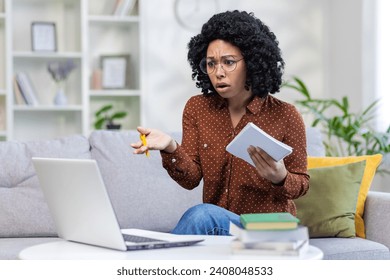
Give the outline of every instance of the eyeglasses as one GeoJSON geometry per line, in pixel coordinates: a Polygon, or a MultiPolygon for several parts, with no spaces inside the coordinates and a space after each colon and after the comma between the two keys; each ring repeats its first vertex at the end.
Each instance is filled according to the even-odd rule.
{"type": "Polygon", "coordinates": [[[215,70],[216,69],[218,64],[221,65],[222,69],[227,72],[231,72],[235,70],[238,62],[244,59],[244,58],[237,60],[234,57],[228,56],[224,57],[223,56],[221,60],[219,63],[212,59],[207,58],[203,58],[200,63],[199,66],[201,70],[204,74],[212,74],[215,70]]]}

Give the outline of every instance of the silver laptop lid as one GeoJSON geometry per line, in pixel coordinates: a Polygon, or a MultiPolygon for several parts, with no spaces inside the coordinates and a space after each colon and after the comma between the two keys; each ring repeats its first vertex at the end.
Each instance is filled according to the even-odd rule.
{"type": "Polygon", "coordinates": [[[126,251],[127,250],[119,225],[98,167],[95,160],[81,159],[63,159],[33,158],[32,160],[48,205],[50,211],[54,220],[59,237],[68,240],[126,251]]]}

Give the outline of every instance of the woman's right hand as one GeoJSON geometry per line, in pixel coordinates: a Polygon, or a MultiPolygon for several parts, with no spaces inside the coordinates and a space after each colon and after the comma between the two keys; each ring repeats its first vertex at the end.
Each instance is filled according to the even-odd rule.
{"type": "Polygon", "coordinates": [[[137,127],[137,131],[141,134],[146,135],[146,147],[141,140],[135,143],[131,143],[131,145],[134,149],[134,154],[142,154],[149,150],[160,150],[164,151],[168,153],[172,153],[176,150],[177,146],[176,141],[172,137],[165,133],[156,129],[152,129],[141,127],[137,127]]]}

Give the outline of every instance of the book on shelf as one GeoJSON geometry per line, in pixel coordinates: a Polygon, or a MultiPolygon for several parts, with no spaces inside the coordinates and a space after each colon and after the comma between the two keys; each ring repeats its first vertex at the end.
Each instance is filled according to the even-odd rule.
{"type": "Polygon", "coordinates": [[[23,105],[27,104],[25,99],[20,90],[20,88],[17,82],[16,77],[14,77],[13,82],[13,87],[15,99],[15,104],[19,105],[23,105]]]}
{"type": "Polygon", "coordinates": [[[33,86],[32,82],[26,73],[22,72],[18,72],[16,75],[16,80],[19,87],[21,93],[25,100],[27,105],[37,105],[39,104],[38,100],[36,96],[35,88],[33,86]]]}
{"type": "Polygon", "coordinates": [[[244,214],[240,215],[240,221],[244,228],[250,230],[278,230],[293,229],[297,227],[300,220],[288,212],[275,212],[271,213],[262,213],[244,214]]]}
{"type": "Polygon", "coordinates": [[[236,237],[240,241],[245,243],[266,242],[279,242],[303,240],[309,240],[308,228],[304,226],[300,225],[296,229],[282,230],[247,230],[236,225],[230,222],[230,234],[236,237]]]}
{"type": "Polygon", "coordinates": [[[278,140],[273,137],[251,122],[249,122],[231,142],[227,145],[226,150],[233,155],[242,159],[246,161],[250,164],[254,166],[254,164],[247,150],[251,146],[258,147],[265,151],[269,155],[276,161],[280,160],[292,153],[293,148],[278,140]]]}
{"type": "Polygon", "coordinates": [[[129,14],[134,8],[137,0],[117,0],[114,8],[113,15],[118,16],[125,16],[129,14]]]}

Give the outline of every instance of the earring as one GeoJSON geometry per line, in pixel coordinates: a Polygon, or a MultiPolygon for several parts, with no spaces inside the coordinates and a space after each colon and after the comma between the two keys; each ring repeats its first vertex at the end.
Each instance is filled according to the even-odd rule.
{"type": "Polygon", "coordinates": [[[250,89],[250,84],[247,80],[244,87],[245,89],[245,90],[249,91],[250,89]]]}

